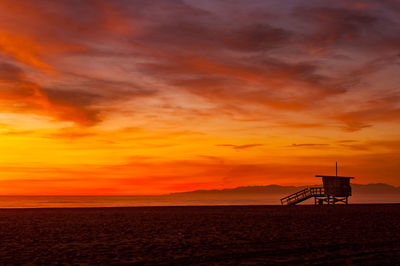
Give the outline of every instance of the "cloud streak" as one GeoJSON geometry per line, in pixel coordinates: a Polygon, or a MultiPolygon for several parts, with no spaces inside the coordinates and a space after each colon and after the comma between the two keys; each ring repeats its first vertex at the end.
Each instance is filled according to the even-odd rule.
{"type": "Polygon", "coordinates": [[[241,145],[225,144],[218,144],[215,146],[222,147],[231,147],[236,150],[240,150],[252,148],[257,147],[263,146],[263,144],[247,144],[241,145]]]}

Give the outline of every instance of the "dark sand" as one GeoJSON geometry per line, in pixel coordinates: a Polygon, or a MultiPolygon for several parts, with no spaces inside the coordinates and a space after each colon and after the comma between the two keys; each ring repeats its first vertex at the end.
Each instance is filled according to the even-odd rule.
{"type": "Polygon", "coordinates": [[[270,206],[218,207],[154,207],[120,208],[64,209],[0,209],[0,264],[12,263],[17,264],[25,263],[50,264],[60,263],[89,264],[127,264],[134,263],[143,264],[267,264],[280,263],[287,264],[310,263],[345,263],[400,264],[400,205],[344,205],[340,206],[296,206],[292,207],[270,206]]]}

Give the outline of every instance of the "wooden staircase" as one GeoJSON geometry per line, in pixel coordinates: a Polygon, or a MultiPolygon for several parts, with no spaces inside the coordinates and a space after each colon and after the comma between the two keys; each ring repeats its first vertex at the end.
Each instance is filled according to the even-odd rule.
{"type": "Polygon", "coordinates": [[[316,201],[317,197],[326,197],[326,195],[323,187],[307,187],[307,188],[290,195],[281,199],[281,204],[284,205],[294,205],[299,203],[312,197],[316,197],[315,198],[316,201]]]}

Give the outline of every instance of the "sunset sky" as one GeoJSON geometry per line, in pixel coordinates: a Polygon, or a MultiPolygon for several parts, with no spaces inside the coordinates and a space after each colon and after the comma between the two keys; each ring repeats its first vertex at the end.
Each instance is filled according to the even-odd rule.
{"type": "Polygon", "coordinates": [[[203,189],[216,189],[255,185],[304,185],[320,183],[315,174],[335,174],[335,161],[339,161],[339,175],[356,176],[354,182],[363,184],[383,182],[400,187],[400,0],[349,1],[247,0],[120,0],[116,1],[98,0],[0,0],[0,195],[21,194],[38,195],[61,194],[156,194],[203,189]]]}

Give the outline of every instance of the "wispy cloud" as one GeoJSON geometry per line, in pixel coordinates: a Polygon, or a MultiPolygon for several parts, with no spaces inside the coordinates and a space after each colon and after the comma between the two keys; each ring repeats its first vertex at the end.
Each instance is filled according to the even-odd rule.
{"type": "Polygon", "coordinates": [[[325,147],[329,146],[329,144],[313,143],[301,143],[299,144],[293,144],[289,147],[325,147]]]}
{"type": "Polygon", "coordinates": [[[234,149],[238,150],[251,148],[256,147],[262,146],[265,144],[247,144],[241,145],[225,144],[218,144],[215,146],[224,147],[232,147],[234,149]]]}

